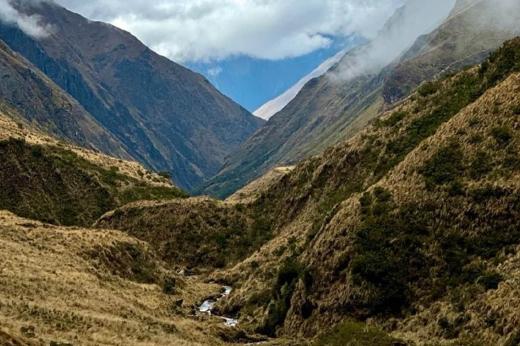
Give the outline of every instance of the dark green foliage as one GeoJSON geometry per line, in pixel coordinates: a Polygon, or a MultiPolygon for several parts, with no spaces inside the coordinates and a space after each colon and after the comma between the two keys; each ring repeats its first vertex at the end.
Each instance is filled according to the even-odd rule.
{"type": "Polygon", "coordinates": [[[342,346],[346,345],[367,346],[394,346],[405,345],[405,343],[401,342],[382,331],[359,322],[346,321],[340,324],[328,332],[321,335],[313,345],[316,346],[342,346]]]}
{"type": "Polygon", "coordinates": [[[511,141],[512,137],[512,133],[510,129],[506,127],[502,126],[503,127],[496,127],[492,129],[491,133],[499,145],[504,146],[505,146],[511,141]]]}
{"type": "Polygon", "coordinates": [[[485,272],[477,279],[476,283],[481,285],[486,289],[488,290],[493,289],[497,289],[499,284],[503,279],[503,278],[499,273],[495,272],[485,272]]]}
{"type": "Polygon", "coordinates": [[[493,167],[493,162],[491,157],[489,153],[482,151],[477,152],[475,157],[469,168],[469,174],[471,178],[476,179],[480,179],[492,171],[493,167]]]}
{"type": "Polygon", "coordinates": [[[258,331],[269,336],[275,336],[277,328],[282,325],[285,320],[288,311],[291,305],[291,299],[297,282],[304,275],[304,271],[300,264],[291,258],[288,258],[282,265],[278,272],[274,287],[271,294],[272,298],[269,304],[267,315],[262,326],[260,327],[258,331]]]}
{"type": "Polygon", "coordinates": [[[395,207],[390,192],[381,188],[376,188],[372,194],[365,193],[360,200],[363,215],[362,224],[355,236],[354,253],[350,266],[350,270],[354,284],[359,285],[367,284],[377,293],[370,302],[366,302],[366,307],[371,313],[397,313],[408,304],[408,283],[421,272],[424,261],[423,256],[419,251],[421,240],[425,231],[425,227],[420,220],[408,220],[408,211],[403,210],[400,216],[394,213],[395,207]]]}
{"type": "MultiPolygon", "coordinates": [[[[437,323],[441,330],[444,338],[449,339],[454,339],[458,337],[460,333],[462,326],[469,321],[470,317],[464,314],[460,314],[451,320],[445,317],[440,318],[437,323]]],[[[461,344],[464,345],[464,343],[461,344]]]]}
{"type": "Polygon", "coordinates": [[[421,173],[425,178],[427,187],[430,189],[437,185],[444,185],[456,181],[459,176],[464,172],[463,157],[463,153],[459,145],[453,142],[447,146],[440,149],[424,166],[421,171],[421,173]]]}
{"type": "Polygon", "coordinates": [[[516,346],[520,345],[520,331],[514,331],[509,337],[505,343],[504,346],[516,346]]]}
{"type": "Polygon", "coordinates": [[[520,71],[520,38],[516,38],[507,42],[490,56],[486,62],[482,64],[479,73],[485,80],[485,87],[488,88],[493,86],[508,76],[511,72],[520,71]]]}
{"type": "Polygon", "coordinates": [[[396,125],[404,119],[408,115],[406,112],[402,111],[397,111],[393,113],[386,119],[379,119],[376,123],[377,126],[392,127],[396,125]]]}
{"type": "Polygon", "coordinates": [[[21,216],[55,224],[68,225],[89,226],[104,213],[124,203],[141,199],[156,199],[186,197],[183,192],[174,188],[147,186],[133,178],[120,174],[117,167],[106,169],[82,158],[73,152],[56,146],[44,146],[28,144],[22,140],[10,139],[0,143],[0,179],[2,183],[0,191],[0,207],[11,211],[21,216]],[[129,186],[125,190],[119,186],[129,186]]]}
{"type": "Polygon", "coordinates": [[[430,81],[432,82],[427,82],[420,86],[417,91],[420,96],[425,97],[429,96],[436,93],[440,88],[442,84],[438,81],[430,81]]]}
{"type": "Polygon", "coordinates": [[[173,277],[168,277],[164,279],[163,286],[163,293],[170,295],[175,293],[176,285],[176,279],[173,277]]]}

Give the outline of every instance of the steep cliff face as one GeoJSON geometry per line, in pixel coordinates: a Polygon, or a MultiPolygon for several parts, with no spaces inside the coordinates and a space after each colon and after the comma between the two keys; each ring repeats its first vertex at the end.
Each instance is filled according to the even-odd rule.
{"type": "Polygon", "coordinates": [[[1,78],[0,89],[0,104],[5,114],[11,116],[16,120],[22,121],[24,120],[50,134],[67,139],[86,148],[101,150],[116,156],[129,158],[129,154],[120,146],[117,140],[110,132],[106,130],[68,94],[59,87],[34,66],[19,55],[15,53],[0,40],[0,74],[1,78]]]}
{"type": "MultiPolygon", "coordinates": [[[[493,50],[506,40],[512,38],[520,32],[515,24],[520,17],[520,6],[518,2],[503,0],[498,2],[486,0],[477,0],[469,2],[458,2],[450,15],[439,27],[435,28],[435,23],[424,24],[424,34],[415,41],[412,37],[409,41],[397,39],[404,33],[408,18],[405,9],[401,9],[389,20],[380,37],[368,45],[349,53],[323,77],[310,81],[290,104],[268,121],[266,125],[241,146],[227,161],[220,174],[205,184],[204,192],[221,197],[225,197],[275,166],[291,164],[321,152],[329,146],[354,135],[383,110],[388,108],[408,95],[410,91],[422,82],[482,61],[493,50]],[[393,58],[383,64],[380,55],[381,51],[393,58]],[[401,42],[401,48],[397,49],[391,45],[393,41],[401,42]],[[371,61],[372,68],[366,69],[366,61],[371,61]],[[507,18],[507,23],[499,22],[507,18]]],[[[421,6],[421,2],[415,4],[411,2],[413,6],[421,6]]]]}
{"type": "Polygon", "coordinates": [[[240,283],[240,288],[222,308],[231,311],[242,310],[246,324],[267,334],[314,335],[345,319],[369,320],[397,336],[417,343],[478,340],[487,344],[501,344],[518,338],[516,323],[518,316],[517,302],[510,299],[517,291],[513,283],[518,277],[517,269],[520,221],[520,148],[519,125],[520,103],[520,39],[509,42],[482,64],[449,77],[423,85],[408,99],[347,142],[329,149],[322,155],[305,161],[274,185],[255,202],[270,218],[274,238],[248,259],[220,277],[240,283]],[[493,326],[489,324],[489,311],[493,311],[493,326]]]}
{"type": "Polygon", "coordinates": [[[154,169],[171,172],[176,183],[185,188],[191,189],[206,178],[216,173],[227,156],[262,124],[260,120],[220,93],[204,78],[156,54],[128,33],[107,24],[89,21],[82,17],[52,3],[45,2],[31,5],[26,2],[19,2],[18,9],[29,14],[37,14],[53,28],[50,36],[36,40],[26,35],[16,27],[0,24],[0,37],[12,48],[30,61],[77,100],[106,130],[111,132],[132,157],[154,169]]]}

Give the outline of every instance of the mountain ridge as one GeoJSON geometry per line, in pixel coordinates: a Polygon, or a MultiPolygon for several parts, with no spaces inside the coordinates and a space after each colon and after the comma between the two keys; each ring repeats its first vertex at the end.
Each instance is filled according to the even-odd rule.
{"type": "MultiPolygon", "coordinates": [[[[382,111],[403,98],[421,82],[437,77],[452,65],[452,71],[480,62],[502,42],[513,37],[519,32],[517,28],[509,32],[496,29],[495,21],[503,14],[512,17],[519,16],[520,10],[517,4],[511,3],[511,8],[505,9],[495,6],[493,1],[476,1],[472,7],[446,15],[447,19],[436,29],[419,37],[396,56],[396,60],[392,61],[382,68],[348,80],[348,82],[336,82],[337,78],[331,80],[330,76],[349,74],[348,66],[356,66],[356,49],[348,53],[338,65],[330,70],[328,74],[307,84],[296,98],[249,139],[228,159],[218,175],[203,185],[200,191],[218,197],[226,197],[242,186],[275,166],[291,165],[302,159],[318,154],[338,141],[351,137],[382,111]],[[434,50],[432,54],[420,54],[423,49],[436,40],[442,43],[441,49],[434,50]],[[488,26],[484,23],[478,26],[475,20],[486,13],[494,13],[488,26]],[[468,51],[470,58],[465,55],[468,51]]],[[[399,17],[397,13],[386,25],[395,26],[399,17]]]]}
{"type": "Polygon", "coordinates": [[[205,78],[188,70],[153,52],[133,36],[122,30],[100,22],[92,22],[53,3],[42,2],[36,5],[17,1],[18,10],[30,15],[35,14],[41,18],[42,24],[49,24],[53,29],[49,36],[38,40],[31,38],[13,26],[2,24],[0,28],[0,36],[11,48],[25,57],[71,95],[106,129],[115,137],[133,158],[158,171],[170,171],[174,179],[181,187],[192,189],[208,176],[215,173],[227,155],[262,124],[262,120],[258,119],[213,88],[205,78]]]}

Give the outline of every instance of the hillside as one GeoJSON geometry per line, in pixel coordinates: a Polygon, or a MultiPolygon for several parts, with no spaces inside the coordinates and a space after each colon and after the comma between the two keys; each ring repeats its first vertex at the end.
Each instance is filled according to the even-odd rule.
{"type": "MultiPolygon", "coordinates": [[[[177,185],[189,190],[217,172],[226,157],[260,126],[263,122],[220,93],[203,77],[154,53],[130,34],[105,23],[90,21],[51,2],[41,2],[37,4],[22,1],[16,3],[20,10],[29,15],[38,14],[43,25],[48,24],[52,26],[52,34],[48,37],[36,39],[26,35],[15,26],[0,24],[0,39],[4,40],[10,48],[22,55],[79,102],[105,130],[111,134],[132,158],[158,171],[169,171],[177,185]]],[[[60,127],[61,119],[51,117],[47,119],[49,126],[60,127]]],[[[76,137],[66,132],[60,134],[72,140],[76,137]]],[[[98,148],[107,153],[113,153],[108,146],[98,148]]]]}
{"type": "Polygon", "coordinates": [[[192,308],[209,295],[217,293],[220,286],[198,282],[196,277],[183,277],[167,269],[147,244],[116,231],[56,227],[17,217],[2,210],[0,214],[0,260],[2,264],[0,300],[0,344],[5,345],[62,345],[219,345],[225,344],[219,339],[220,321],[188,317],[192,308]]]}
{"type": "Polygon", "coordinates": [[[114,156],[130,158],[125,150],[119,145],[117,140],[88,114],[73,98],[61,89],[29,62],[15,53],[0,40],[0,74],[2,78],[0,85],[0,103],[3,109],[8,109],[10,115],[17,115],[19,121],[23,119],[41,130],[58,137],[67,138],[78,145],[88,148],[102,150],[114,156]]]}
{"type": "MultiPolygon", "coordinates": [[[[517,288],[518,273],[520,214],[520,137],[518,124],[520,111],[520,38],[509,42],[481,65],[421,86],[412,96],[350,140],[327,150],[323,155],[305,161],[262,195],[254,205],[269,216],[274,238],[249,258],[231,270],[216,273],[215,277],[240,287],[220,309],[224,311],[240,311],[241,324],[270,335],[314,336],[347,319],[366,322],[408,342],[450,344],[515,345],[518,315],[517,288]]],[[[331,332],[342,334],[341,328],[363,331],[365,326],[348,323],[331,332]]]]}
{"type": "Polygon", "coordinates": [[[371,47],[377,52],[381,50],[392,52],[392,46],[387,43],[395,41],[408,30],[401,30],[406,24],[406,10],[402,10],[391,18],[380,36],[366,46],[350,52],[324,76],[310,81],[290,104],[273,117],[229,158],[219,174],[204,185],[202,192],[219,197],[226,197],[249,182],[260,176],[273,167],[293,164],[301,160],[323,152],[329,146],[351,137],[361,130],[369,121],[379,115],[382,110],[390,108],[423,81],[431,79],[447,71],[452,71],[480,62],[503,42],[517,35],[520,31],[514,23],[520,19],[520,6],[518,2],[504,1],[511,4],[504,8],[489,0],[474,0],[468,9],[465,2],[459,2],[453,12],[442,25],[428,34],[419,37],[411,48],[406,43],[395,59],[386,66],[381,66],[357,76],[355,70],[362,69],[365,60],[372,60],[371,47]],[[511,18],[510,23],[501,23],[502,18],[511,18]],[[353,73],[353,78],[345,78],[353,73]]]}
{"type": "Polygon", "coordinates": [[[0,209],[6,209],[25,217],[57,224],[89,226],[105,212],[132,201],[144,199],[168,199],[185,197],[184,193],[177,188],[172,186],[169,180],[147,170],[136,163],[113,158],[59,141],[35,130],[25,122],[16,123],[11,119],[19,117],[15,113],[0,110],[0,184],[0,209]]]}
{"type": "Polygon", "coordinates": [[[243,205],[227,203],[206,198],[193,198],[161,202],[139,202],[126,205],[106,214],[96,222],[95,227],[118,229],[153,245],[163,260],[173,265],[181,265],[198,270],[203,270],[221,268],[234,264],[248,256],[269,238],[270,234],[266,228],[263,215],[254,214],[254,210],[247,210],[243,205]]]}

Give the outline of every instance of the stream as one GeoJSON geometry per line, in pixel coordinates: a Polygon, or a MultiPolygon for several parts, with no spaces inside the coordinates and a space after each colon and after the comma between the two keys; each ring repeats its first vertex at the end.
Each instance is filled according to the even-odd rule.
{"type": "MultiPolygon", "coordinates": [[[[232,291],[232,287],[228,286],[223,286],[223,291],[219,298],[215,299],[208,299],[203,302],[198,308],[199,312],[205,314],[212,315],[213,310],[216,303],[221,300],[229,296],[232,291]]],[[[236,327],[238,324],[238,320],[236,319],[223,316],[219,316],[215,315],[217,317],[223,320],[226,326],[231,327],[236,327]]]]}

